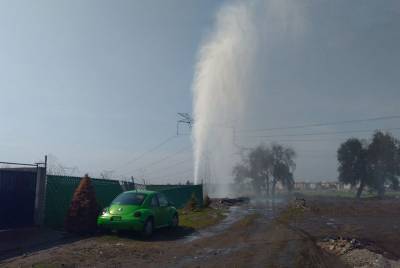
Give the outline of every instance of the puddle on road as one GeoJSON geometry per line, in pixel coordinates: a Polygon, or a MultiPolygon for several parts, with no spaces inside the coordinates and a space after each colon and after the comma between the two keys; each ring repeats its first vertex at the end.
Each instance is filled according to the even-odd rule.
{"type": "Polygon", "coordinates": [[[241,219],[247,215],[251,213],[251,211],[247,208],[249,207],[239,206],[233,206],[229,208],[229,211],[226,218],[219,223],[218,225],[207,228],[203,230],[199,230],[183,238],[184,242],[191,242],[198,239],[203,238],[210,237],[221,233],[231,226],[232,224],[241,219]]]}
{"type": "Polygon", "coordinates": [[[267,201],[262,201],[252,202],[248,205],[238,206],[234,206],[230,207],[226,218],[222,222],[215,226],[207,228],[203,230],[199,230],[183,238],[184,243],[195,241],[194,240],[205,238],[217,235],[225,231],[236,222],[248,215],[256,213],[262,216],[263,220],[270,221],[276,217],[281,209],[287,203],[283,200],[277,200],[273,201],[269,200],[267,201]]]}

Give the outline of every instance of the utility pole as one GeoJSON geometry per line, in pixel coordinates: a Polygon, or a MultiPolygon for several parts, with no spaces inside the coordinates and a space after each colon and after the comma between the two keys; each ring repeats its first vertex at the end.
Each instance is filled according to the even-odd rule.
{"type": "Polygon", "coordinates": [[[192,117],[191,117],[189,113],[178,113],[179,118],[177,122],[177,135],[178,137],[180,133],[179,131],[179,127],[181,124],[185,124],[186,125],[191,129],[194,121],[192,117]]]}

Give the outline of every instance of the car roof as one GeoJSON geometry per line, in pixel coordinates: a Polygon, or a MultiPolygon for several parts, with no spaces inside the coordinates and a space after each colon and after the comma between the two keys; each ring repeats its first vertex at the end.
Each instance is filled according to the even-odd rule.
{"type": "Polygon", "coordinates": [[[151,194],[155,194],[159,192],[147,190],[129,190],[131,191],[126,191],[123,193],[136,193],[151,194]]]}

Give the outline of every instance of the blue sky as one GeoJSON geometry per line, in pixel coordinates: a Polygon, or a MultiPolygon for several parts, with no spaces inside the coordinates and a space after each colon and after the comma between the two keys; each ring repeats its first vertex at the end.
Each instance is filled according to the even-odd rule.
{"type": "MultiPolygon", "coordinates": [[[[3,161],[30,162],[41,158],[46,152],[54,155],[66,166],[77,166],[83,171],[92,173],[104,169],[109,169],[125,159],[134,156],[175,133],[176,112],[191,112],[191,94],[190,90],[196,53],[202,39],[212,25],[213,17],[219,1],[5,1],[0,2],[0,55],[1,63],[0,78],[1,98],[0,113],[2,128],[0,155],[3,161]]],[[[189,143],[189,137],[184,137],[181,142],[189,143]]]]}
{"type": "MultiPolygon", "coordinates": [[[[0,137],[0,161],[32,162],[40,159],[46,154],[55,155],[60,162],[69,167],[78,167],[81,173],[88,172],[96,176],[100,171],[118,167],[174,134],[176,129],[177,112],[192,112],[191,87],[197,52],[203,40],[212,29],[215,15],[223,2],[214,0],[186,1],[51,1],[0,1],[0,119],[2,127],[0,137]]],[[[253,105],[259,107],[253,121],[249,121],[249,128],[282,126],[298,124],[374,117],[383,115],[399,115],[400,83],[400,6],[398,1],[322,1],[315,3],[304,1],[308,22],[304,38],[296,42],[297,46],[285,43],[268,60],[273,62],[274,69],[260,70],[261,77],[266,72],[265,89],[253,105]]],[[[166,177],[182,180],[191,174],[191,150],[184,150],[190,143],[190,136],[181,136],[140,160],[117,169],[120,174],[142,175],[159,183],[166,177]],[[153,166],[158,172],[150,171],[152,164],[172,153],[176,155],[153,166]]],[[[299,152],[297,178],[331,179],[336,177],[335,151],[342,137],[332,137],[331,143],[320,142],[301,144],[291,143],[299,152]]],[[[359,125],[329,127],[318,131],[350,130],[400,127],[400,119],[359,125]]],[[[260,141],[245,141],[246,145],[253,145],[260,141]]],[[[304,130],[292,133],[308,132],[304,130]]]]}

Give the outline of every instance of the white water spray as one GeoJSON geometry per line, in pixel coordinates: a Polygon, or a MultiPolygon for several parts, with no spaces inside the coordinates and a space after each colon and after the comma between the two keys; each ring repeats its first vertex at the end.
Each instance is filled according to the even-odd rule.
{"type": "Polygon", "coordinates": [[[258,89],[262,88],[259,68],[265,67],[258,56],[264,55],[270,44],[267,37],[276,35],[280,30],[285,31],[290,26],[288,16],[293,14],[288,13],[292,1],[279,0],[269,1],[255,1],[236,2],[223,6],[217,14],[215,28],[203,45],[200,50],[193,87],[194,119],[193,139],[194,145],[194,173],[195,183],[209,183],[219,188],[213,191],[218,195],[229,195],[228,184],[232,182],[232,169],[239,157],[238,152],[237,140],[233,131],[242,127],[251,120],[252,100],[256,97],[258,89]]]}

